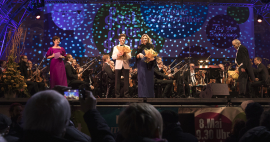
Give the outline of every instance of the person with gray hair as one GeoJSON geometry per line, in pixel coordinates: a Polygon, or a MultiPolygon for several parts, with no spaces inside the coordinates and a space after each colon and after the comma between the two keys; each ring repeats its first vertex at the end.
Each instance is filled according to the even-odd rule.
{"type": "Polygon", "coordinates": [[[163,123],[161,115],[157,109],[153,106],[149,104],[145,103],[132,103],[124,110],[121,113],[118,120],[120,134],[123,136],[125,142],[166,142],[166,140],[161,139],[162,137],[163,127],[163,123]]]}
{"type": "MultiPolygon", "coordinates": [[[[37,93],[30,98],[25,107],[23,114],[23,124],[24,132],[23,141],[32,142],[70,142],[74,141],[79,142],[84,142],[88,141],[91,142],[91,138],[78,131],[79,130],[75,131],[76,128],[72,125],[70,125],[70,121],[71,111],[69,103],[65,97],[56,91],[52,90],[45,90],[37,93]],[[64,135],[68,134],[69,136],[64,135]]],[[[96,109],[96,100],[90,92],[86,91],[85,95],[86,99],[81,101],[81,109],[85,112],[84,117],[85,121],[92,136],[92,141],[107,142],[115,142],[109,128],[105,121],[96,109]]]]}
{"type": "Polygon", "coordinates": [[[248,95],[249,90],[248,83],[249,76],[252,81],[255,81],[255,78],[251,63],[250,62],[249,53],[247,48],[243,45],[241,43],[238,39],[234,39],[232,42],[233,47],[237,50],[236,53],[235,63],[237,63],[239,72],[239,78],[238,76],[239,86],[239,98],[242,98],[248,95]]]}

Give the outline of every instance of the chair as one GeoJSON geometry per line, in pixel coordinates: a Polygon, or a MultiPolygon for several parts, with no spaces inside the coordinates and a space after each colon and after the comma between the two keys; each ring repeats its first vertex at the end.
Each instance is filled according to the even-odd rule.
{"type": "Polygon", "coordinates": [[[155,96],[155,98],[162,98],[162,92],[163,92],[161,84],[154,84],[155,96]]]}

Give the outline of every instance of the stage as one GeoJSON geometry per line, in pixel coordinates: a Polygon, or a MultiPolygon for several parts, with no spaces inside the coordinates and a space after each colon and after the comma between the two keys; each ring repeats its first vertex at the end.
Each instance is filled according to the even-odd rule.
{"type": "MultiPolygon", "coordinates": [[[[204,105],[207,106],[211,105],[232,106],[236,106],[241,105],[242,102],[248,100],[252,100],[261,104],[262,105],[269,105],[270,101],[270,98],[97,98],[97,107],[101,107],[104,106],[108,107],[112,106],[126,105],[130,103],[143,103],[141,102],[149,103],[153,105],[157,105],[157,106],[161,105],[165,107],[168,106],[179,106],[183,105],[187,106],[191,105],[193,106],[195,105],[199,107],[204,105]]],[[[9,105],[16,102],[25,105],[29,98],[17,98],[11,99],[1,98],[0,101],[0,105],[9,105]]],[[[71,105],[80,105],[79,101],[75,100],[73,101],[69,101],[71,105]]]]}

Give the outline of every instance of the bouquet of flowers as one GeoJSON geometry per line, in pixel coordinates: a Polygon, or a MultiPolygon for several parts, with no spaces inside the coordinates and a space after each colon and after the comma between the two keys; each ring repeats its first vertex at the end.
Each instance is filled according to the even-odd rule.
{"type": "Polygon", "coordinates": [[[28,94],[27,90],[27,86],[24,77],[20,75],[20,71],[18,69],[17,71],[18,65],[16,62],[14,62],[15,57],[12,55],[11,54],[8,58],[7,67],[5,73],[4,71],[2,77],[0,77],[0,81],[1,91],[6,92],[8,96],[7,97],[9,97],[9,95],[11,95],[15,92],[19,92],[24,91],[25,94],[28,94]]]}
{"type": "Polygon", "coordinates": [[[117,48],[120,52],[125,53],[130,53],[132,51],[126,46],[117,46],[117,48]]]}
{"type": "Polygon", "coordinates": [[[117,46],[118,51],[122,52],[123,54],[124,55],[119,58],[122,59],[126,56],[126,54],[131,52],[131,50],[126,46],[117,46]]]}
{"type": "Polygon", "coordinates": [[[154,56],[155,57],[159,54],[157,52],[152,49],[147,49],[143,50],[145,51],[145,57],[148,59],[144,61],[147,63],[148,63],[153,60],[154,60],[154,56]]]}

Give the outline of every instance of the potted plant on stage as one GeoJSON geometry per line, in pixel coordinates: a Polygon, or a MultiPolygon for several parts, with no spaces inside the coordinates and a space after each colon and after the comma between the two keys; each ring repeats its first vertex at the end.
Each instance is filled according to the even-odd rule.
{"type": "MultiPolygon", "coordinates": [[[[5,69],[0,77],[0,88],[1,92],[5,92],[4,93],[5,98],[15,98],[17,93],[22,92],[24,92],[28,97],[28,94],[26,82],[23,76],[21,75],[19,70],[18,69],[19,66],[18,65],[16,62],[20,54],[23,51],[24,45],[21,46],[20,43],[25,43],[21,41],[23,39],[21,38],[22,32],[22,28],[18,28],[15,32],[13,37],[11,37],[11,32],[9,32],[7,42],[10,38],[10,42],[7,44],[5,55],[6,53],[7,64],[5,69]]],[[[24,36],[23,41],[25,38],[24,36]]]]}

